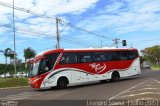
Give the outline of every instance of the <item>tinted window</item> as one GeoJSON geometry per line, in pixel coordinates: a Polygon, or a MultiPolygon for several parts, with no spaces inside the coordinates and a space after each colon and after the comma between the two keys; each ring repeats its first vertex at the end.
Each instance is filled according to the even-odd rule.
{"type": "Polygon", "coordinates": [[[128,54],[128,59],[131,59],[129,60],[134,59],[138,57],[138,55],[137,51],[129,51],[128,54]]]}
{"type": "Polygon", "coordinates": [[[49,67],[49,69],[52,69],[56,61],[58,56],[59,56],[60,53],[52,53],[54,54],[50,54],[46,55],[46,59],[45,57],[46,63],[49,67]]]}
{"type": "Polygon", "coordinates": [[[116,61],[120,60],[120,56],[118,52],[106,52],[106,61],[116,61]]]}
{"type": "Polygon", "coordinates": [[[45,55],[45,58],[42,59],[40,63],[39,72],[41,74],[51,70],[53,67],[56,61],[58,56],[59,56],[59,53],[55,53],[51,54],[45,55]]]}
{"type": "Polygon", "coordinates": [[[92,57],[91,53],[78,53],[78,62],[83,63],[88,62],[92,62],[92,57]]]}
{"type": "Polygon", "coordinates": [[[128,52],[126,51],[122,52],[119,52],[120,58],[120,60],[127,60],[128,58],[128,52]]]}
{"type": "Polygon", "coordinates": [[[93,53],[93,61],[96,62],[105,61],[106,59],[105,53],[101,52],[95,52],[97,53],[93,53]]]}
{"type": "Polygon", "coordinates": [[[75,53],[64,53],[60,63],[62,64],[66,64],[77,63],[77,58],[75,53]]]}

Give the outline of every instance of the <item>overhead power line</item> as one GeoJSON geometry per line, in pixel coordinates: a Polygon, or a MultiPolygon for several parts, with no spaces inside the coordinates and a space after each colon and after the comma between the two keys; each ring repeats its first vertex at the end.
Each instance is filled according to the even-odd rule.
{"type": "Polygon", "coordinates": [[[116,38],[113,40],[115,45],[116,45],[116,48],[118,48],[118,44],[120,39],[118,38],[116,38]]]}
{"type": "MultiPolygon", "coordinates": [[[[34,35],[35,37],[35,34],[37,38],[38,37],[50,39],[54,37],[56,40],[56,36],[50,36],[50,34],[40,32],[42,33],[37,32],[39,31],[35,31],[32,29],[26,30],[28,29],[22,28],[16,28],[18,27],[14,28],[17,30],[14,30],[18,33],[25,34],[34,35]],[[47,36],[44,36],[45,35],[47,36]]],[[[60,37],[60,39],[62,39],[66,42],[79,45],[87,46],[90,47],[88,46],[93,46],[92,42],[90,45],[89,43],[84,41],[77,38],[69,37],[63,36],[65,37],[60,37]]],[[[11,31],[13,32],[12,27],[11,25],[7,24],[1,24],[0,22],[0,27],[7,28],[6,30],[11,31]]]]}
{"type": "Polygon", "coordinates": [[[15,9],[20,11],[28,13],[38,17],[40,17],[46,20],[51,21],[55,23],[55,18],[48,17],[44,15],[34,12],[28,9],[23,8],[15,6],[9,4],[4,2],[0,2],[0,5],[11,8],[11,9],[15,9]]]}
{"type": "Polygon", "coordinates": [[[97,34],[91,31],[89,31],[85,29],[78,27],[70,23],[68,23],[63,21],[59,22],[63,25],[67,25],[71,27],[71,28],[75,28],[76,29],[87,33],[98,37],[104,38],[109,40],[113,40],[114,39],[103,35],[97,34]],[[62,22],[63,22],[63,23],[62,24],[62,22]]]}
{"type": "MultiPolygon", "coordinates": [[[[66,22],[59,18],[57,18],[61,20],[60,23],[60,24],[65,25],[67,25],[71,27],[71,28],[75,28],[76,29],[87,33],[98,37],[104,38],[109,40],[113,40],[114,39],[103,35],[97,34],[91,31],[89,31],[83,28],[77,27],[77,26],[70,23],[66,22]]],[[[29,13],[38,17],[40,17],[47,20],[52,22],[56,22],[56,16],[55,18],[47,17],[44,15],[42,15],[40,14],[27,9],[18,7],[16,6],[14,6],[14,9],[28,13],[29,13]]],[[[13,6],[7,3],[1,2],[0,1],[0,5],[2,5],[6,7],[13,8],[13,6]]]]}

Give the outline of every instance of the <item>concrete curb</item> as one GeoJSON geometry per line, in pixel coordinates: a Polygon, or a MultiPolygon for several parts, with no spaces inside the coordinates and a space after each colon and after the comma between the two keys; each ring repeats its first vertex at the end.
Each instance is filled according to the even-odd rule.
{"type": "Polygon", "coordinates": [[[16,87],[10,87],[0,88],[0,90],[3,90],[12,89],[25,88],[30,87],[28,86],[18,86],[16,87]]]}

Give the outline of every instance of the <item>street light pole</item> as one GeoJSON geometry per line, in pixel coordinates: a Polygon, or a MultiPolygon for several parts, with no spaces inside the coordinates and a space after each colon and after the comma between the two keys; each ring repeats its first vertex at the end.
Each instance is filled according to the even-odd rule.
{"type": "Polygon", "coordinates": [[[118,38],[116,38],[113,40],[115,45],[116,45],[116,48],[118,48],[118,41],[121,39],[118,38]]]}
{"type": "Polygon", "coordinates": [[[15,34],[15,21],[14,14],[15,16],[14,11],[14,0],[13,1],[13,29],[14,41],[14,63],[15,75],[16,78],[16,70],[17,72],[16,67],[16,44],[15,39],[16,41],[15,34]]]}
{"type": "Polygon", "coordinates": [[[56,28],[57,40],[57,46],[56,44],[58,50],[60,47],[60,42],[59,31],[58,26],[59,20],[56,16],[56,28]]]}

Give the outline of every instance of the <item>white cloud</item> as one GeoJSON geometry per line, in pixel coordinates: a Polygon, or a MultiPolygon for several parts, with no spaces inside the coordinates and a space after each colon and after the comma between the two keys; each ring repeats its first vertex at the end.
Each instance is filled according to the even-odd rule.
{"type": "Polygon", "coordinates": [[[8,42],[8,39],[6,38],[1,38],[0,41],[1,45],[2,43],[6,43],[7,40],[8,42]]]}
{"type": "Polygon", "coordinates": [[[99,15],[95,14],[97,15],[88,18],[79,23],[79,26],[82,26],[89,30],[93,31],[97,31],[99,30],[104,31],[104,29],[107,30],[109,30],[115,33],[120,34],[125,34],[130,32],[143,31],[147,31],[152,32],[150,31],[155,31],[159,30],[160,24],[160,14],[157,13],[160,12],[160,1],[158,0],[131,0],[117,1],[116,0],[110,4],[107,5],[103,11],[101,10],[97,12],[99,15]],[[125,1],[125,5],[124,3],[125,1]]]}
{"type": "MultiPolygon", "coordinates": [[[[66,13],[75,14],[79,13],[79,14],[85,11],[89,8],[93,7],[94,5],[98,0],[44,0],[46,1],[42,0],[15,0],[15,6],[27,9],[35,12],[40,14],[44,14],[44,12],[47,16],[50,15],[48,16],[53,16],[62,14],[66,13]]],[[[17,17],[22,19],[25,18],[29,17],[29,14],[18,11],[15,11],[15,13],[17,17]]],[[[12,9],[6,8],[8,7],[2,7],[1,5],[2,9],[0,10],[0,14],[5,13],[12,13],[12,9]],[[1,12],[2,11],[4,12],[1,12]]],[[[1,0],[2,2],[7,3],[11,5],[12,5],[12,3],[13,5],[12,0],[5,1],[7,0],[1,0]]]]}
{"type": "MultiPolygon", "coordinates": [[[[11,39],[11,37],[3,35],[1,35],[0,38],[0,45],[5,45],[3,44],[8,45],[13,45],[13,39],[11,39]]],[[[16,44],[19,44],[17,45],[21,44],[25,42],[25,40],[16,40],[16,44]]]]}
{"type": "Polygon", "coordinates": [[[121,2],[115,1],[117,2],[113,2],[112,5],[108,5],[104,8],[106,9],[102,11],[104,12],[109,13],[117,13],[117,12],[121,7],[125,5],[123,2],[121,2]]]}
{"type": "MultiPolygon", "coordinates": [[[[90,17],[86,17],[84,20],[80,20],[79,26],[83,27],[91,31],[104,31],[108,30],[118,34],[123,34],[131,32],[140,31],[154,31],[159,30],[160,24],[160,15],[157,13],[160,12],[160,1],[158,0],[122,0],[124,1],[110,0],[113,1],[109,4],[106,4],[105,8],[98,11],[97,12],[97,8],[95,12],[96,15],[90,17]]],[[[95,3],[99,0],[44,0],[22,0],[15,0],[15,6],[22,7],[36,12],[41,14],[45,14],[47,16],[53,17],[54,20],[54,16],[63,14],[67,13],[74,14],[79,14],[85,11],[90,8],[94,7],[95,3]]],[[[15,13],[17,21],[20,21],[17,19],[21,19],[21,21],[20,22],[16,22],[16,26],[18,27],[32,29],[45,33],[49,34],[53,37],[56,33],[55,22],[52,23],[41,18],[35,17],[30,17],[33,15],[19,11],[15,11],[15,13]]],[[[12,14],[12,9],[10,9],[6,7],[0,6],[1,7],[0,12],[1,20],[4,20],[2,21],[8,23],[10,22],[12,17],[8,17],[8,13],[12,14]]],[[[7,3],[12,4],[12,0],[2,0],[2,1],[7,3]]],[[[70,28],[66,28],[64,33],[66,34],[70,32],[70,28]]],[[[32,37],[32,35],[28,35],[26,34],[21,36],[23,36],[29,37],[32,37]]],[[[61,30],[65,27],[64,26],[60,26],[59,30],[61,30]]]]}
{"type": "MultiPolygon", "coordinates": [[[[15,6],[27,9],[35,12],[40,14],[44,14],[46,16],[53,17],[53,21],[56,15],[60,15],[65,13],[74,14],[79,14],[87,10],[88,9],[93,7],[98,0],[44,0],[46,1],[42,0],[15,0],[15,6]]],[[[55,26],[55,22],[47,21],[46,20],[32,15],[28,13],[23,12],[18,10],[15,10],[15,14],[16,26],[18,28],[24,29],[23,28],[30,30],[31,29],[38,31],[39,31],[42,33],[46,33],[50,35],[51,36],[55,36],[56,29],[55,26]]],[[[2,21],[7,24],[12,22],[12,9],[7,7],[3,6],[0,5],[0,16],[2,21]],[[8,16],[9,15],[11,16],[8,16]]],[[[30,34],[18,34],[18,35],[26,37],[33,37],[37,38],[38,36],[30,34]]],[[[1,2],[7,3],[11,5],[13,4],[12,0],[1,0],[1,2]]],[[[62,33],[67,33],[67,32],[69,29],[70,28],[65,28],[65,32],[62,33]]],[[[62,30],[64,26],[59,26],[59,29],[62,30]]],[[[31,33],[30,31],[27,33],[31,33]]],[[[44,36],[46,36],[45,34],[44,36]]]]}
{"type": "Polygon", "coordinates": [[[36,7],[35,5],[32,9],[35,11],[42,12],[40,13],[48,11],[47,12],[46,14],[48,15],[52,15],[52,16],[54,15],[68,13],[80,13],[85,11],[89,8],[93,6],[94,6],[94,4],[99,0],[46,0],[44,3],[44,0],[38,0],[38,2],[36,2],[36,7]]]}

